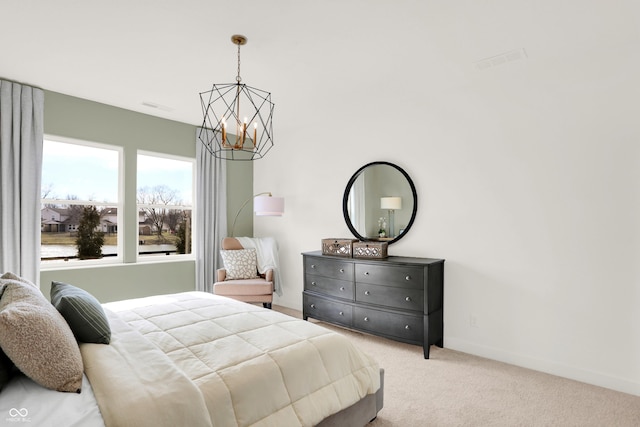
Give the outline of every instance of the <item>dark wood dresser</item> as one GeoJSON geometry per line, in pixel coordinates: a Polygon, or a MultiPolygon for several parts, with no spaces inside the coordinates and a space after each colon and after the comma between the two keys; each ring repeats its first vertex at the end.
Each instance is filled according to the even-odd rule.
{"type": "Polygon", "coordinates": [[[423,346],[424,357],[428,359],[430,345],[443,346],[443,294],[444,260],[436,259],[391,256],[385,259],[362,259],[323,255],[321,251],[303,252],[304,272],[303,317],[306,321],[309,317],[399,341],[423,346]]]}

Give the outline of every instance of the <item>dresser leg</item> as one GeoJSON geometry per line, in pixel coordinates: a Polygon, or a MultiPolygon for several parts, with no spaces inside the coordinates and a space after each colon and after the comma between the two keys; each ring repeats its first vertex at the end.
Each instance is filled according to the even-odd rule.
{"type": "Polygon", "coordinates": [[[426,344],[424,346],[423,344],[424,359],[429,359],[429,349],[430,345],[426,344]]]}
{"type": "Polygon", "coordinates": [[[429,317],[426,313],[423,318],[424,335],[423,336],[423,347],[424,357],[425,359],[429,359],[430,336],[429,331],[430,331],[429,326],[429,317]]]}

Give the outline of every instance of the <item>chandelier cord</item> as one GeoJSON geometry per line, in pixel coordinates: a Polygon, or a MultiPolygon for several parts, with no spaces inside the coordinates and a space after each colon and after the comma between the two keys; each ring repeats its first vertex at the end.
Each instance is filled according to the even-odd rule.
{"type": "Polygon", "coordinates": [[[237,75],[236,80],[239,84],[241,82],[240,71],[240,51],[241,45],[242,44],[238,43],[238,50],[237,57],[238,55],[237,66],[237,75]]]}

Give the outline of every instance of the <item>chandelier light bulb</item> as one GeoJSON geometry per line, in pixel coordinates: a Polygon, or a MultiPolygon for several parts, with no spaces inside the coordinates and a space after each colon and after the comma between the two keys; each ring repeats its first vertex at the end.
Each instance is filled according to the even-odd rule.
{"type": "Polygon", "coordinates": [[[254,126],[253,141],[253,145],[255,149],[257,142],[257,122],[254,122],[254,126]]]}

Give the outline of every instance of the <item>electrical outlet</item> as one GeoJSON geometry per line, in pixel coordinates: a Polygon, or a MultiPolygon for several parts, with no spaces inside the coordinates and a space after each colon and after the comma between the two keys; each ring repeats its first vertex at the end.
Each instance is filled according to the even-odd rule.
{"type": "Polygon", "coordinates": [[[470,327],[474,328],[478,328],[477,316],[473,315],[473,314],[469,316],[469,323],[470,327]]]}

